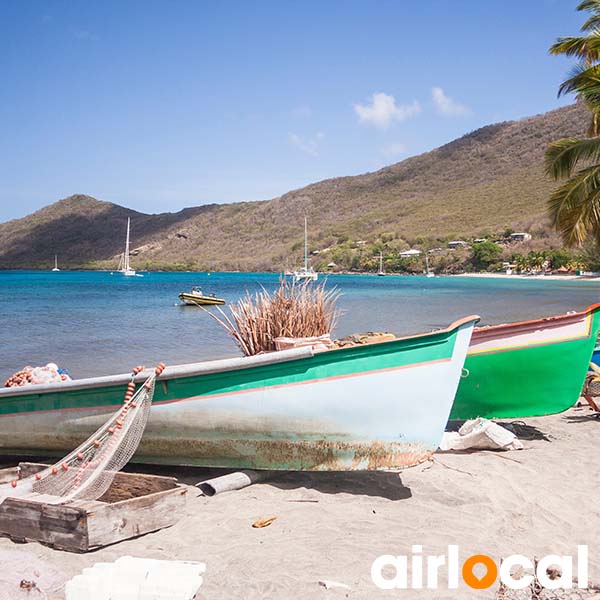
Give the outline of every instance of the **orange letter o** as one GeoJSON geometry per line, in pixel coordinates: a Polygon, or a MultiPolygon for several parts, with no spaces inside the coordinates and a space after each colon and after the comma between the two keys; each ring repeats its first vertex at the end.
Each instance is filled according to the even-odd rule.
{"type": "Polygon", "coordinates": [[[496,580],[498,573],[497,565],[492,558],[484,554],[480,554],[476,555],[473,555],[466,559],[462,568],[462,576],[465,583],[473,589],[485,589],[490,587],[496,580]],[[483,564],[486,568],[486,572],[484,576],[479,579],[473,572],[473,568],[478,564],[483,564]]]}

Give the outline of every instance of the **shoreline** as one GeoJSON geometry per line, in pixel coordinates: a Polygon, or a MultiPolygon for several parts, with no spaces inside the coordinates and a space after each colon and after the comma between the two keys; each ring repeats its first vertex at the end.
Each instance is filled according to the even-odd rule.
{"type": "Polygon", "coordinates": [[[464,273],[452,275],[447,275],[454,277],[481,278],[523,280],[550,280],[557,281],[564,280],[568,281],[579,280],[588,280],[592,281],[600,279],[599,277],[580,275],[560,275],[556,274],[544,275],[534,275],[512,274],[508,275],[504,273],[481,272],[479,273],[464,273]]]}
{"type": "MultiPolygon", "coordinates": [[[[517,274],[507,274],[503,272],[491,272],[484,271],[480,272],[448,273],[435,274],[435,278],[457,277],[470,278],[501,279],[521,280],[586,281],[600,280],[600,276],[565,274],[541,274],[537,275],[517,274]]],[[[277,275],[284,276],[280,271],[263,271],[215,270],[211,271],[203,270],[181,270],[175,269],[141,270],[136,272],[149,274],[154,273],[174,273],[203,274],[207,275],[214,274],[254,274],[277,275]]],[[[330,272],[325,271],[317,273],[322,277],[335,276],[379,276],[378,272],[362,271],[344,271],[330,272]]],[[[115,270],[103,269],[91,269],[77,268],[69,269],[63,268],[60,273],[111,273],[115,270]]],[[[0,273],[47,273],[49,269],[0,269],[0,273]]],[[[385,277],[425,277],[425,273],[408,273],[390,272],[383,275],[385,277]]]]}

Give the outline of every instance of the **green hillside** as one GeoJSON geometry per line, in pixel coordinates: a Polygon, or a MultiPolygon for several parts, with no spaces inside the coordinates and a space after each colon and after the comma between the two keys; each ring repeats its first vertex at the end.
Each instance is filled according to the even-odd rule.
{"type": "Polygon", "coordinates": [[[146,215],[83,195],[71,196],[23,218],[0,224],[0,268],[48,268],[56,252],[63,267],[114,267],[124,241],[126,217],[132,218],[133,266],[139,268],[159,268],[281,270],[300,261],[304,214],[309,218],[311,250],[328,250],[312,258],[316,267],[333,260],[348,268],[357,241],[366,240],[367,253],[382,246],[389,253],[417,244],[436,246],[453,237],[495,236],[507,229],[531,231],[534,235],[534,247],[554,247],[560,242],[548,227],[544,205],[554,185],[543,173],[543,154],[549,141],[584,132],[588,118],[584,107],[572,105],[542,115],[486,126],[432,151],[368,174],[324,180],[268,201],[202,206],[175,213],[146,215]]]}

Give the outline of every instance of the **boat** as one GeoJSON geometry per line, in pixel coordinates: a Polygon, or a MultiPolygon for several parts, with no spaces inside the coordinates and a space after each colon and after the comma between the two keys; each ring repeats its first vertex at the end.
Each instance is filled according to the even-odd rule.
{"type": "Polygon", "coordinates": [[[215,294],[204,294],[199,286],[195,286],[188,292],[183,292],[179,294],[179,298],[185,305],[223,305],[226,303],[225,299],[216,297],[215,294]]]}
{"type": "Polygon", "coordinates": [[[308,268],[308,249],[307,226],[307,219],[305,216],[304,223],[304,264],[303,268],[296,270],[292,273],[293,280],[296,282],[307,281],[318,281],[318,273],[314,271],[312,267],[308,268]]]}
{"type": "MultiPolygon", "coordinates": [[[[347,471],[403,468],[423,462],[438,448],[454,398],[476,317],[470,316],[454,322],[447,329],[373,344],[320,351],[303,347],[255,355],[166,367],[158,379],[148,422],[134,461],[150,463],[260,469],[347,471]]],[[[30,456],[61,455],[86,439],[119,407],[132,375],[125,374],[77,380],[56,384],[0,389],[0,451],[3,455],[30,456]]],[[[139,386],[147,379],[148,370],[134,377],[139,386]]]]}
{"type": "Polygon", "coordinates": [[[379,269],[377,275],[380,276],[385,276],[385,272],[383,268],[383,257],[382,252],[380,252],[379,259],[379,269]]]}
{"type": "Polygon", "coordinates": [[[125,252],[121,255],[121,259],[118,270],[121,273],[125,276],[137,276],[136,271],[130,267],[130,217],[127,220],[127,228],[126,237],[125,252]]]}
{"type": "Polygon", "coordinates": [[[425,255],[426,265],[426,273],[425,273],[427,278],[431,278],[435,277],[435,273],[434,272],[430,270],[428,258],[428,254],[426,251],[425,255]]]}
{"type": "Polygon", "coordinates": [[[57,260],[57,256],[55,253],[55,264],[53,269],[52,267],[52,272],[60,272],[60,269],[58,267],[57,260]]]}
{"type": "Polygon", "coordinates": [[[596,341],[600,324],[600,302],[578,312],[515,323],[475,328],[465,363],[465,373],[461,380],[451,414],[451,419],[494,418],[520,418],[553,414],[562,412],[574,405],[580,395],[596,341]]]}

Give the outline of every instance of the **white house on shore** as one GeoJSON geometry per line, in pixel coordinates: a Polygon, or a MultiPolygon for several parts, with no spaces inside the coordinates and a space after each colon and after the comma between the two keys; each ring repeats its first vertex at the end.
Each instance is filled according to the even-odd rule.
{"type": "Polygon", "coordinates": [[[510,235],[511,240],[513,241],[522,242],[530,240],[532,238],[531,234],[524,232],[515,232],[510,235]]]}
{"type": "Polygon", "coordinates": [[[411,249],[404,251],[400,252],[400,257],[404,258],[408,258],[418,256],[422,254],[423,253],[419,250],[415,249],[411,249]]]}

